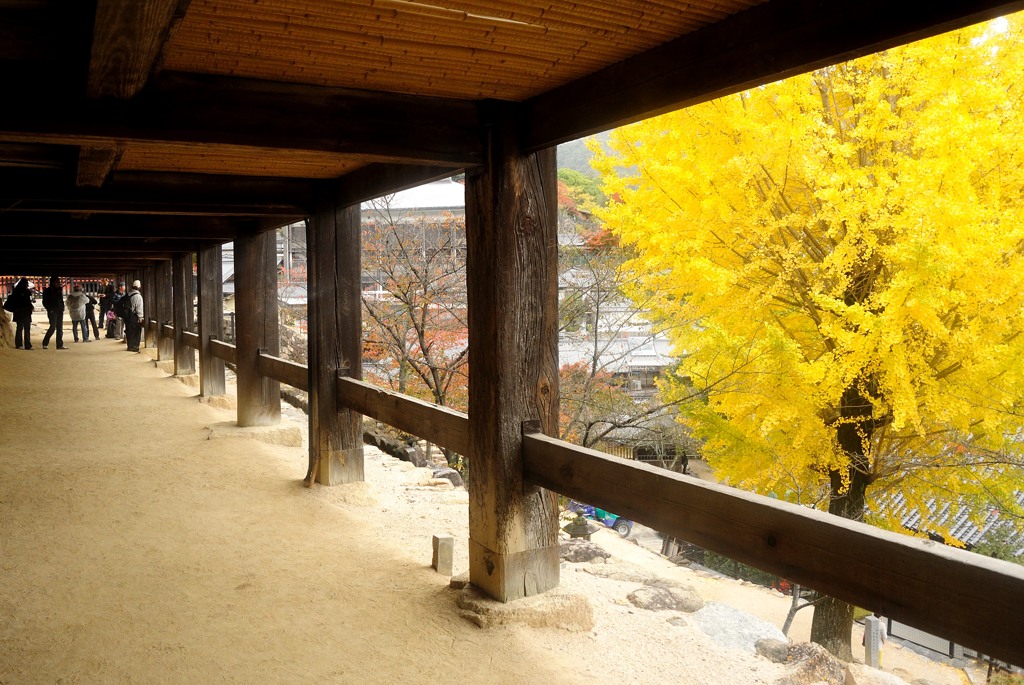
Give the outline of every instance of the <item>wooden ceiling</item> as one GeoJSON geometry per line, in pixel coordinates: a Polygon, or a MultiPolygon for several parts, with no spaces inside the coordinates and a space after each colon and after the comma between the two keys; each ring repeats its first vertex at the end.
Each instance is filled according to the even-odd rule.
{"type": "Polygon", "coordinates": [[[266,230],[308,216],[325,197],[353,203],[480,164],[484,154],[484,130],[498,116],[516,120],[526,149],[537,149],[796,73],[1024,8],[1024,0],[930,0],[926,2],[786,0],[587,0],[476,0],[0,0],[0,68],[5,84],[0,133],[0,273],[97,274],[134,269],[205,244],[230,240],[241,229],[266,230]]]}

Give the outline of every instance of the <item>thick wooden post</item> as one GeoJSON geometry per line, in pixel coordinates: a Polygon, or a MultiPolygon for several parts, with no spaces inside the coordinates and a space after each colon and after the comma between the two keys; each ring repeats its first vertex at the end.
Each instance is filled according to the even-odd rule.
{"type": "Polygon", "coordinates": [[[184,253],[176,256],[173,261],[173,318],[175,329],[174,344],[175,375],[191,375],[196,373],[194,349],[185,344],[184,332],[192,332],[194,320],[193,304],[194,300],[193,253],[184,253]]]}
{"type": "Polygon", "coordinates": [[[151,322],[156,319],[158,307],[156,292],[156,266],[151,266],[137,272],[127,284],[126,292],[131,290],[131,285],[134,280],[140,280],[142,284],[141,293],[143,297],[145,320],[143,326],[141,342],[147,347],[157,348],[157,342],[154,336],[151,322]]]}
{"type": "Polygon", "coordinates": [[[174,359],[174,341],[172,337],[165,335],[162,326],[173,322],[172,265],[171,260],[162,260],[156,263],[155,271],[154,316],[150,317],[156,320],[155,338],[158,351],[158,360],[162,361],[174,359]]]}
{"type": "Polygon", "coordinates": [[[307,485],[315,481],[328,486],[365,480],[362,441],[362,415],[354,411],[338,407],[335,377],[339,374],[361,380],[362,329],[361,320],[361,223],[359,205],[340,208],[329,203],[312,218],[307,238],[308,300],[309,438],[309,467],[306,477],[307,485]]]}
{"type": "Polygon", "coordinates": [[[524,421],[538,422],[543,433],[556,436],[558,416],[556,166],[554,148],[523,155],[514,136],[514,116],[502,112],[487,141],[488,158],[481,169],[467,174],[466,210],[469,311],[470,375],[469,407],[471,456],[469,485],[470,581],[498,601],[508,601],[542,592],[558,585],[557,500],[553,492],[524,485],[521,446],[524,421]]]}
{"type": "Polygon", "coordinates": [[[235,242],[235,299],[237,323],[236,335],[237,413],[239,426],[272,425],[280,421],[280,382],[260,375],[258,360],[259,352],[277,356],[280,348],[276,259],[276,231],[261,232],[247,231],[240,233],[235,242]]]}
{"type": "Polygon", "coordinates": [[[220,340],[223,336],[223,287],[222,246],[218,245],[202,248],[197,255],[198,277],[198,306],[200,377],[200,396],[205,397],[224,395],[226,391],[225,368],[223,360],[212,354],[210,343],[211,338],[220,340]]]}

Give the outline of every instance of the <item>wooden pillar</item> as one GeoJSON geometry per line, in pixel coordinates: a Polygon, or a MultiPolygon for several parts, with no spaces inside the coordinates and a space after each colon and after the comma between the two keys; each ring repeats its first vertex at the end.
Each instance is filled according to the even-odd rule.
{"type": "Polygon", "coordinates": [[[132,282],[138,280],[142,282],[141,292],[144,302],[144,310],[145,318],[141,341],[145,347],[156,347],[157,343],[153,331],[152,322],[156,319],[158,306],[156,292],[156,266],[150,266],[137,272],[129,282],[126,291],[130,291],[132,282]]]}
{"type": "Polygon", "coordinates": [[[313,217],[307,237],[309,413],[309,466],[306,477],[307,485],[314,481],[327,485],[364,481],[362,430],[362,414],[338,407],[335,379],[339,374],[361,380],[362,329],[361,318],[361,231],[360,209],[358,205],[340,208],[330,203],[313,217]]]}
{"type": "Polygon", "coordinates": [[[237,413],[239,426],[272,425],[280,421],[280,382],[261,376],[257,356],[261,352],[274,356],[278,355],[280,346],[276,259],[276,232],[241,231],[235,242],[235,297],[237,324],[236,335],[237,413]]]}
{"type": "Polygon", "coordinates": [[[186,344],[184,333],[192,331],[194,320],[193,306],[194,300],[193,253],[184,253],[176,256],[173,261],[173,318],[175,329],[174,344],[175,375],[193,375],[196,371],[194,349],[186,344]]]}
{"type": "Polygon", "coordinates": [[[224,395],[226,391],[225,368],[223,360],[211,354],[210,339],[223,339],[223,286],[222,247],[218,244],[213,246],[202,248],[197,255],[198,275],[198,303],[200,396],[205,397],[224,395]]]}
{"type": "Polygon", "coordinates": [[[162,260],[156,263],[155,272],[155,291],[153,301],[155,305],[153,318],[156,322],[155,335],[159,361],[172,360],[174,355],[174,342],[173,337],[165,335],[162,325],[173,323],[174,317],[173,307],[172,270],[171,260],[162,260]]]}
{"type": "Polygon", "coordinates": [[[466,217],[468,251],[469,339],[471,365],[469,399],[471,459],[469,485],[470,581],[498,601],[508,601],[545,591],[558,585],[559,573],[557,500],[555,493],[524,485],[521,446],[524,421],[538,422],[543,433],[556,436],[558,416],[556,166],[555,148],[531,154],[521,153],[514,135],[514,116],[502,110],[486,144],[489,157],[480,169],[467,174],[466,217]]]}

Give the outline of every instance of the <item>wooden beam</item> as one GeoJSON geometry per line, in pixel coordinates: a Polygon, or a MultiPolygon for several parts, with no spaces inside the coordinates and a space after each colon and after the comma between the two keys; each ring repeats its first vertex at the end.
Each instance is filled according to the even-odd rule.
{"type": "Polygon", "coordinates": [[[130,102],[37,92],[39,87],[28,86],[32,92],[4,91],[11,101],[19,101],[19,107],[0,110],[0,140],[94,147],[129,147],[134,143],[165,143],[219,146],[239,154],[257,155],[264,149],[333,153],[350,157],[355,161],[408,163],[445,166],[454,169],[476,165],[482,158],[477,105],[472,101],[403,95],[216,76],[162,73],[130,102]]]}
{"type": "Polygon", "coordinates": [[[822,2],[818,0],[771,0],[541,95],[527,102],[523,114],[523,133],[526,149],[539,149],[784,78],[1023,9],[1024,0],[936,0],[932,2],[892,2],[888,0],[862,0],[858,2],[822,2]]]}
{"type": "Polygon", "coordinates": [[[20,274],[33,272],[38,273],[47,273],[56,272],[86,276],[92,274],[105,275],[114,272],[121,272],[144,269],[160,259],[117,258],[96,253],[94,257],[79,254],[55,256],[40,255],[35,253],[20,253],[14,255],[6,254],[0,255],[0,273],[20,274]]]}
{"type": "Polygon", "coordinates": [[[115,172],[101,188],[74,187],[63,174],[49,170],[5,170],[0,167],[0,206],[6,207],[5,214],[33,213],[112,214],[231,217],[270,216],[298,220],[313,212],[316,186],[310,180],[152,172],[115,172]]]}
{"type": "Polygon", "coordinates": [[[309,464],[305,479],[308,486],[315,482],[327,485],[364,481],[361,414],[338,405],[336,377],[340,374],[361,379],[362,330],[360,249],[361,243],[359,205],[340,206],[329,201],[312,217],[307,233],[308,303],[309,417],[309,464]]]}
{"type": "Polygon", "coordinates": [[[107,178],[115,167],[123,152],[123,148],[111,147],[81,147],[79,154],[76,185],[87,187],[99,187],[103,185],[107,178]]]}
{"type": "Polygon", "coordinates": [[[546,431],[557,431],[558,411],[556,169],[555,149],[525,155],[516,142],[514,112],[508,109],[491,130],[486,146],[491,156],[479,171],[467,173],[466,199],[467,273],[469,304],[469,342],[472,365],[469,390],[470,450],[473,456],[469,509],[470,527],[470,581],[497,601],[508,601],[546,591],[558,584],[558,509],[555,494],[523,482],[520,424],[530,419],[541,419],[546,431]]]}
{"type": "Polygon", "coordinates": [[[183,16],[190,0],[97,0],[87,92],[89,98],[110,97],[120,99],[130,99],[140,91],[154,70],[164,45],[183,16]]]}
{"type": "Polygon", "coordinates": [[[668,534],[937,635],[1011,663],[1024,663],[1024,567],[850,521],[833,515],[686,476],[633,461],[624,460],[529,431],[523,437],[524,465],[528,481],[614,512],[668,534]]]}
{"type": "MultiPolygon", "coordinates": [[[[88,52],[94,15],[94,4],[89,2],[74,2],[55,6],[52,2],[32,0],[7,0],[0,3],[0,60],[3,64],[5,95],[10,92],[50,91],[65,92],[71,89],[80,90],[87,76],[87,63],[81,57],[88,52]]],[[[19,102],[16,98],[5,102],[19,102]]]]}
{"type": "Polygon", "coordinates": [[[348,408],[462,455],[470,456],[469,421],[467,414],[398,393],[392,392],[365,382],[342,376],[337,377],[338,406],[348,408]]]}
{"type": "Polygon", "coordinates": [[[222,243],[234,240],[236,233],[236,222],[230,217],[191,217],[184,219],[179,217],[115,215],[94,215],[83,217],[67,213],[59,214],[2,212],[0,216],[0,237],[19,237],[44,239],[61,238],[107,238],[120,240],[127,238],[169,238],[173,240],[193,240],[198,244],[205,241],[222,243]]]}
{"type": "Polygon", "coordinates": [[[51,254],[88,252],[99,252],[118,255],[126,253],[149,257],[164,256],[192,249],[204,242],[191,238],[180,239],[174,238],[147,238],[125,237],[121,238],[62,236],[56,246],[52,237],[31,236],[11,237],[4,241],[4,249],[12,252],[31,251],[39,251],[51,254]]]}
{"type": "MultiPolygon", "coordinates": [[[[97,0],[86,97],[94,99],[101,98],[130,99],[138,93],[156,68],[158,58],[174,29],[183,17],[190,0],[152,0],[145,2],[134,0],[97,0]]],[[[125,151],[123,145],[87,146],[81,147],[77,173],[77,186],[101,187],[125,151]]]]}
{"type": "Polygon", "coordinates": [[[194,349],[188,345],[184,337],[185,333],[192,330],[194,319],[195,281],[193,275],[193,253],[187,252],[176,255],[172,262],[173,294],[173,315],[174,331],[172,335],[175,372],[176,376],[191,375],[196,373],[194,349]]]}
{"type": "Polygon", "coordinates": [[[276,267],[276,234],[272,232],[259,234],[254,231],[241,234],[234,244],[235,284],[235,302],[237,322],[236,333],[237,414],[239,427],[258,426],[277,424],[280,420],[280,383],[264,376],[259,372],[259,355],[261,351],[275,357],[279,354],[280,340],[278,324],[277,272],[276,267]]]}

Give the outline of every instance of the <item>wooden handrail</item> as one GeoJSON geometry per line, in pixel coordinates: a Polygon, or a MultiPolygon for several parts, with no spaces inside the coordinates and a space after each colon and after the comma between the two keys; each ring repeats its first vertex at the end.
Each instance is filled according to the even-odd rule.
{"type": "MultiPolygon", "coordinates": [[[[620,459],[524,429],[523,442],[524,479],[529,483],[605,508],[655,529],[918,628],[926,630],[1010,663],[1024,663],[1024,567],[955,549],[939,543],[894,533],[811,509],[700,480],[633,461],[620,459]]],[[[339,408],[348,408],[463,455],[470,455],[468,415],[339,375],[337,382],[339,408]]],[[[307,367],[261,353],[260,373],[307,391],[307,367]]],[[[211,339],[213,354],[233,363],[235,346],[211,339]]]]}
{"type": "Polygon", "coordinates": [[[614,512],[655,529],[833,596],[1012,663],[1024,662],[1024,567],[966,552],[942,544],[887,531],[817,511],[579,447],[526,429],[523,436],[524,476],[531,483],[614,512]]]}
{"type": "Polygon", "coordinates": [[[269,355],[260,353],[258,361],[260,374],[304,391],[308,391],[309,383],[307,366],[269,355]]]}
{"type": "Polygon", "coordinates": [[[424,439],[443,448],[448,448],[459,454],[469,456],[470,451],[469,436],[469,422],[467,414],[383,389],[355,379],[339,376],[337,380],[338,406],[348,408],[424,439]]]}
{"type": "Polygon", "coordinates": [[[187,331],[183,331],[182,334],[183,341],[186,346],[196,349],[199,349],[200,345],[199,338],[198,334],[191,332],[187,331]]]}
{"type": "Polygon", "coordinates": [[[170,324],[163,324],[159,326],[160,333],[164,337],[173,338],[175,335],[175,329],[174,325],[170,324]]]}
{"type": "Polygon", "coordinates": [[[209,342],[211,351],[213,355],[227,362],[234,364],[237,356],[235,345],[229,344],[219,340],[211,339],[209,342]]]}

